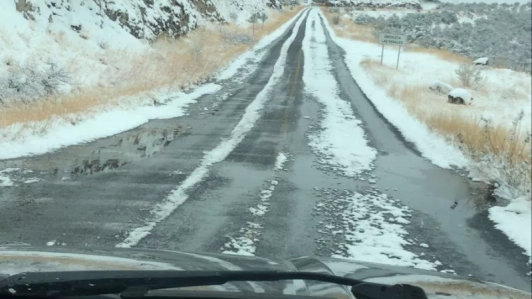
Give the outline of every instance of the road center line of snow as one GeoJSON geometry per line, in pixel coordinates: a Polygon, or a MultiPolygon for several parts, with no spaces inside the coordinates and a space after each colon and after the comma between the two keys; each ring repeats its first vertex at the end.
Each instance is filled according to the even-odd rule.
{"type": "Polygon", "coordinates": [[[304,19],[303,15],[295,25],[291,35],[282,46],[279,58],[275,64],[273,72],[268,82],[265,86],[258,94],[255,99],[247,108],[242,118],[231,133],[230,137],[226,138],[212,150],[205,154],[200,164],[182,183],[178,188],[173,190],[163,201],[155,206],[150,212],[152,218],[146,221],[145,225],[130,231],[124,241],[116,245],[116,247],[128,248],[137,244],[144,238],[150,234],[153,229],[158,223],[166,218],[178,207],[188,199],[187,190],[194,186],[205,178],[213,164],[223,161],[239,143],[243,140],[246,135],[253,127],[261,115],[261,111],[265,104],[269,100],[270,94],[283,75],[286,63],[288,49],[294,40],[304,19]]]}
{"type": "Polygon", "coordinates": [[[309,19],[307,23],[307,34],[303,40],[304,66],[303,80],[305,85],[305,92],[315,98],[322,106],[322,114],[319,131],[309,135],[309,144],[314,152],[318,157],[318,163],[327,165],[335,171],[349,177],[354,177],[373,168],[373,162],[377,155],[377,151],[369,145],[364,131],[360,126],[362,122],[355,118],[350,103],[340,98],[338,84],[331,70],[330,59],[327,46],[325,33],[319,19],[318,10],[312,10],[309,15],[309,19]]]}

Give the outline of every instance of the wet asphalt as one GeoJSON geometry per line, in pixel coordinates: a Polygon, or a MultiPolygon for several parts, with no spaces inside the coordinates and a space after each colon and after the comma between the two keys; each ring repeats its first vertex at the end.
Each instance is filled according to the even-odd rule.
{"type": "MultiPolygon", "coordinates": [[[[198,252],[221,252],[230,238],[241,235],[241,230],[249,221],[262,226],[256,245],[256,256],[281,257],[308,255],[329,256],[338,250],[338,244],[332,239],[324,239],[318,228],[327,217],[313,212],[314,206],[323,199],[316,190],[368,192],[372,188],[379,188],[415,211],[406,229],[416,241],[428,244],[430,248],[422,248],[425,254],[442,262],[441,269],[452,269],[461,275],[468,275],[529,291],[531,287],[525,257],[520,249],[494,228],[487,216],[490,198],[488,186],[470,181],[458,171],[438,168],[425,159],[378,113],[353,80],[343,60],[343,51],[327,36],[330,59],[340,89],[340,97],[351,104],[356,117],[361,119],[371,145],[379,152],[372,174],[378,179],[375,185],[341,176],[317,164],[316,157],[308,145],[307,134],[319,129],[320,107],[317,101],[305,93],[302,78],[304,70],[302,44],[305,33],[306,12],[300,29],[292,27],[265,49],[265,54],[252,73],[244,80],[227,80],[219,83],[224,87],[216,93],[204,96],[188,109],[188,115],[174,119],[153,121],[130,131],[90,143],[65,148],[43,156],[0,161],[0,169],[19,168],[9,174],[16,186],[0,188],[0,241],[15,241],[41,246],[53,240],[55,246],[104,248],[114,246],[124,240],[127,232],[142,225],[150,216],[149,211],[183,181],[199,164],[205,152],[211,150],[229,135],[249,105],[269,80],[283,44],[294,30],[299,30],[289,49],[283,77],[277,85],[255,126],[225,160],[212,166],[208,176],[190,191],[188,200],[157,226],[137,247],[198,252]],[[269,212],[262,217],[255,216],[248,211],[260,202],[258,195],[273,179],[278,182],[270,200],[269,212]],[[274,168],[276,158],[281,151],[290,155],[282,171],[274,168]],[[21,183],[28,178],[38,178],[38,183],[21,183]]],[[[421,248],[413,246],[407,250],[420,254],[421,248]]],[[[316,22],[313,29],[324,25],[316,22]]]]}

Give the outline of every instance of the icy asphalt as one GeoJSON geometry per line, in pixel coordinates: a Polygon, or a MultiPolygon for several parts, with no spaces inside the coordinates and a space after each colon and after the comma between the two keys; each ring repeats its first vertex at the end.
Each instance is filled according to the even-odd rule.
{"type": "MultiPolygon", "coordinates": [[[[166,198],[198,168],[206,153],[216,148],[224,139],[231,138],[232,131],[271,78],[286,41],[294,34],[295,38],[289,46],[282,76],[275,84],[257,121],[233,150],[220,162],[210,165],[205,176],[186,191],[187,199],[133,246],[145,248],[199,252],[235,252],[267,257],[284,257],[301,255],[336,256],[356,258],[357,232],[366,233],[356,222],[346,225],[352,217],[360,217],[360,223],[381,212],[382,195],[386,197],[385,203],[409,210],[400,228],[406,231],[402,252],[391,258],[426,261],[439,270],[452,270],[461,275],[473,277],[531,291],[525,255],[489,222],[485,208],[489,199],[486,186],[472,182],[458,172],[439,168],[420,156],[413,145],[406,143],[401,136],[374,108],[353,80],[343,60],[343,51],[326,35],[326,44],[332,73],[340,88],[339,97],[351,105],[355,117],[361,121],[369,143],[378,153],[373,170],[365,173],[362,180],[347,177],[325,165],[309,145],[309,135],[321,130],[319,122],[323,115],[319,102],[305,92],[303,78],[305,69],[303,43],[308,30],[324,30],[322,18],[311,18],[305,11],[300,27],[295,23],[279,38],[268,47],[256,70],[244,80],[231,79],[221,82],[223,88],[216,93],[204,96],[188,109],[188,115],[174,119],[153,121],[136,129],[88,144],[70,147],[38,157],[0,161],[0,169],[16,168],[8,173],[14,182],[35,181],[0,189],[0,241],[15,241],[38,245],[106,248],[122,244],[132,232],[154,217],[154,207],[166,198]],[[349,199],[356,194],[360,195],[365,204],[350,204],[349,199]],[[366,214],[354,216],[358,211],[368,209],[366,214]],[[405,252],[414,254],[415,258],[405,258],[405,252]]],[[[381,224],[398,224],[391,220],[376,224],[382,234],[393,228],[381,224]]],[[[424,263],[412,262],[416,267],[424,263]]]]}

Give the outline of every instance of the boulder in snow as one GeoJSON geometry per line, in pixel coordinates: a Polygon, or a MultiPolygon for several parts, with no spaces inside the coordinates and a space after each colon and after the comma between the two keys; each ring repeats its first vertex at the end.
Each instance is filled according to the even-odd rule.
{"type": "Polygon", "coordinates": [[[475,65],[488,65],[489,63],[489,58],[487,57],[483,57],[476,59],[474,62],[475,65]]]}
{"type": "Polygon", "coordinates": [[[464,89],[460,88],[453,88],[448,94],[448,103],[458,104],[467,105],[471,105],[473,98],[470,92],[464,89]]]}
{"type": "Polygon", "coordinates": [[[437,81],[436,79],[429,87],[429,89],[435,92],[437,92],[443,94],[447,94],[452,90],[454,89],[451,85],[441,81],[437,81]]]}

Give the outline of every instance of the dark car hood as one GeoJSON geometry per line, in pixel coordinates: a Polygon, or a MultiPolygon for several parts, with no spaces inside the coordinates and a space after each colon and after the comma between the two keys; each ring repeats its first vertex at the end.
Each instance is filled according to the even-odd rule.
{"type": "MultiPolygon", "coordinates": [[[[272,270],[317,272],[383,283],[407,283],[423,287],[431,298],[530,298],[530,294],[503,286],[436,272],[354,261],[345,259],[321,258],[305,256],[282,259],[269,259],[247,256],[207,253],[192,253],[158,250],[113,248],[108,250],[94,249],[78,249],[51,247],[40,248],[20,244],[0,245],[0,277],[25,272],[91,270],[210,270],[272,270]]],[[[241,282],[229,283],[222,286],[209,287],[207,289],[243,292],[263,292],[275,294],[291,294],[320,296],[338,298],[352,298],[348,288],[332,284],[308,281],[284,281],[280,282],[241,282]]]]}

